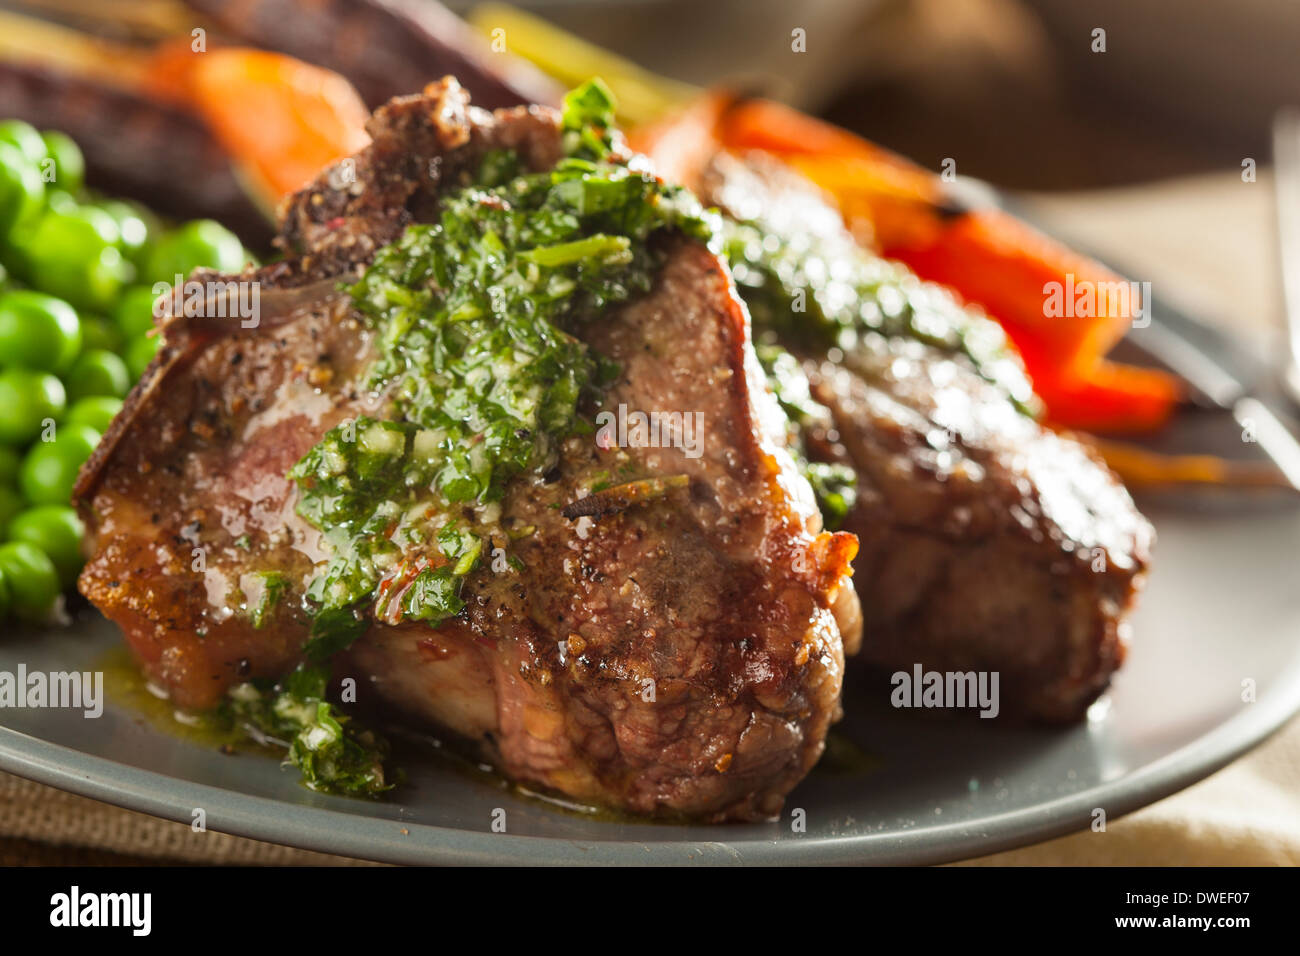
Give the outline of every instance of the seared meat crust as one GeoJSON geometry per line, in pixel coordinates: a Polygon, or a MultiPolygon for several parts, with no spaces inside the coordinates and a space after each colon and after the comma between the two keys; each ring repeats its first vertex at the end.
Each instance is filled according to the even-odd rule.
{"type": "MultiPolygon", "coordinates": [[[[865,619],[864,660],[885,672],[909,671],[919,662],[928,671],[999,671],[1002,712],[1052,721],[1079,720],[1123,661],[1127,643],[1127,616],[1143,583],[1155,534],[1115,474],[1084,443],[1045,428],[1017,410],[1005,392],[985,381],[967,359],[909,338],[876,336],[838,360],[802,349],[813,396],[830,410],[834,427],[810,438],[820,458],[850,462],[859,474],[858,503],[843,525],[861,541],[854,576],[865,619]]],[[[715,156],[695,184],[703,199],[743,218],[784,224],[795,223],[834,242],[850,242],[838,212],[810,183],[764,156],[723,156],[715,156]]]]}
{"type": "MultiPolygon", "coordinates": [[[[620,363],[620,375],[600,400],[603,409],[702,413],[697,457],[679,447],[607,448],[588,435],[567,439],[555,470],[513,482],[501,507],[504,529],[533,529],[508,545],[522,569],[505,568],[490,555],[465,582],[466,612],[439,628],[374,623],[336,667],[336,676],[357,675],[363,698],[376,698],[477,743],[511,778],[643,813],[677,813],[718,820],[768,818],[819,757],[828,725],[838,717],[844,643],[856,644],[859,623],[848,571],[856,545],[850,535],[823,533],[808,489],[782,446],[785,425],[763,384],[749,340],[748,317],[721,262],[700,243],[670,238],[654,289],[577,331],[596,351],[620,363]],[[610,479],[686,476],[666,497],[593,518],[568,519],[560,510],[610,479]]],[[[277,676],[295,664],[309,624],[299,605],[303,582],[323,554],[320,534],[295,513],[296,488],[284,474],[330,427],[350,417],[385,414],[389,398],[363,387],[372,341],[336,281],[356,272],[410,223],[433,219],[439,193],[490,147],[515,147],[533,168],[547,168],[559,154],[557,116],[544,109],[477,111],[454,83],[445,81],[421,95],[393,101],[374,116],[371,146],[293,197],[282,212],[285,262],[245,275],[262,286],[262,325],[248,331],[229,321],[166,319],[163,349],[81,477],[77,492],[94,551],[79,583],[84,594],[120,626],[148,674],[185,707],[212,707],[232,683],[250,676],[277,676]],[[267,569],[284,573],[291,587],[260,629],[249,618],[267,569]]]]}

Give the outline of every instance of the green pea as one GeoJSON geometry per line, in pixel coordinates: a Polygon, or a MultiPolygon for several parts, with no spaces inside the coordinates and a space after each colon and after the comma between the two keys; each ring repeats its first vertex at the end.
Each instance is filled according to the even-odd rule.
{"type": "MultiPolygon", "coordinates": [[[[64,424],[76,424],[87,425],[104,434],[114,418],[122,409],[123,403],[120,399],[106,396],[94,396],[80,399],[68,410],[64,424]]],[[[0,446],[0,456],[7,450],[0,446]]],[[[0,481],[4,478],[0,473],[0,481]]]]}
{"type": "Polygon", "coordinates": [[[150,286],[132,286],[122,294],[112,312],[112,317],[118,328],[127,340],[133,340],[142,336],[154,327],[153,305],[158,296],[150,286]]]}
{"type": "Polygon", "coordinates": [[[113,200],[100,202],[98,206],[114,218],[119,234],[118,247],[128,260],[138,263],[145,252],[150,235],[151,228],[145,212],[128,202],[113,200]]]}
{"type": "Polygon", "coordinates": [[[15,242],[32,284],[43,291],[65,298],[74,305],[93,311],[105,311],[113,305],[124,284],[130,280],[133,270],[116,245],[120,238],[117,224],[108,213],[88,205],[64,211],[50,210],[15,242]]]}
{"type": "Polygon", "coordinates": [[[66,392],[60,380],[52,374],[17,368],[0,370],[0,443],[12,446],[24,445],[36,439],[47,421],[54,421],[61,417],[66,408],[66,392]]]}
{"type": "Polygon", "coordinates": [[[46,180],[55,183],[61,188],[75,195],[83,188],[85,180],[85,162],[83,154],[73,139],[60,131],[50,130],[41,134],[47,160],[52,160],[53,179],[46,180]]]}
{"type": "Polygon", "coordinates": [[[7,237],[16,226],[35,220],[43,206],[45,189],[38,168],[25,157],[18,148],[8,143],[0,142],[0,237],[7,237]]]}
{"type": "Polygon", "coordinates": [[[82,333],[79,319],[75,311],[68,303],[49,295],[29,290],[14,290],[0,296],[0,359],[6,366],[17,366],[43,371],[63,371],[70,367],[82,346],[82,333]]]}
{"type": "Polygon", "coordinates": [[[66,378],[66,387],[69,401],[73,402],[89,396],[107,396],[119,398],[125,396],[131,385],[130,373],[124,360],[115,353],[104,350],[93,350],[85,352],[77,358],[66,378]]]}
{"type": "Polygon", "coordinates": [[[85,529],[83,523],[71,505],[45,505],[24,510],[9,523],[9,538],[14,541],[26,542],[42,550],[56,567],[63,588],[72,587],[84,563],[82,545],[85,529]]]}
{"type": "MultiPolygon", "coordinates": [[[[0,445],[0,484],[7,485],[12,485],[16,483],[21,457],[16,450],[5,445],[0,445]]],[[[85,422],[93,426],[94,422],[85,422]]]]}
{"type": "Polygon", "coordinates": [[[19,618],[34,622],[44,622],[50,618],[60,591],[58,572],[50,558],[39,548],[27,542],[10,542],[0,546],[0,569],[8,586],[13,610],[19,618]]]}
{"type": "Polygon", "coordinates": [[[30,124],[18,119],[0,120],[0,142],[16,147],[31,164],[38,164],[46,155],[46,146],[39,132],[30,124]]]}
{"type": "Polygon", "coordinates": [[[101,437],[100,432],[86,425],[72,424],[59,427],[53,441],[36,443],[26,455],[20,468],[20,486],[24,496],[32,505],[49,504],[68,505],[81,466],[90,456],[101,437]]]}
{"type": "Polygon", "coordinates": [[[196,220],[187,223],[159,240],[152,249],[147,261],[146,276],[151,281],[175,282],[176,276],[187,277],[197,267],[205,267],[226,273],[240,272],[248,258],[238,238],[215,220],[196,220]]]}
{"type": "Polygon", "coordinates": [[[115,324],[108,319],[101,316],[91,315],[82,315],[81,322],[83,349],[87,351],[101,349],[119,353],[125,342],[125,338],[115,324]]]}
{"type": "Polygon", "coordinates": [[[25,506],[21,496],[16,489],[7,484],[0,484],[0,541],[9,536],[8,530],[11,522],[18,514],[22,512],[25,506]]]}
{"type": "Polygon", "coordinates": [[[128,344],[125,353],[125,359],[133,381],[139,381],[147,367],[157,353],[161,345],[161,338],[157,336],[141,336],[128,344]]]}
{"type": "Polygon", "coordinates": [[[106,311],[117,298],[123,285],[133,276],[133,269],[116,247],[106,247],[89,260],[81,262],[54,259],[41,261],[32,268],[32,281],[37,287],[65,296],[78,307],[94,311],[106,311]]]}
{"type": "Polygon", "coordinates": [[[48,209],[61,213],[74,212],[80,205],[72,194],[64,190],[47,186],[45,193],[45,201],[48,209]]]}

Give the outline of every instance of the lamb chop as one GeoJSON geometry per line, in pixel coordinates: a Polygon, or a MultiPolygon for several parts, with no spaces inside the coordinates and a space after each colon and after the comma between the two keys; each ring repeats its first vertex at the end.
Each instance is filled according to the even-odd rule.
{"type": "Polygon", "coordinates": [[[736,225],[732,263],[760,339],[776,340],[797,358],[794,368],[804,400],[791,403],[809,459],[847,467],[857,474],[856,498],[842,504],[843,525],[860,539],[855,578],[867,627],[862,660],[882,671],[998,671],[1004,713],[1050,721],[1079,720],[1125,658],[1129,614],[1144,579],[1154,534],[1118,478],[1086,444],[1037,423],[1031,385],[1000,329],[989,319],[958,304],[950,294],[861,249],[829,200],[806,180],[765,154],[738,156],[721,152],[696,162],[693,175],[680,160],[672,164],[705,201],[719,205],[736,225]],[[776,259],[762,250],[776,241],[776,259]],[[792,301],[806,292],[802,309],[792,301]]]}
{"type": "Polygon", "coordinates": [[[698,237],[699,209],[639,167],[600,122],[575,123],[546,107],[480,111],[450,78],[378,109],[370,122],[372,144],[289,199],[281,212],[283,261],[236,276],[195,275],[204,284],[257,283],[261,302],[256,322],[187,315],[176,307],[160,322],[164,345],[81,476],[76,492],[94,552],[79,581],[82,592],[120,627],[144,670],[182,708],[213,708],[231,692],[322,660],[371,699],[472,742],[510,778],[611,807],[716,820],[767,819],[817,760],[838,711],[845,651],[855,650],[861,626],[849,576],[854,537],[824,530],[810,490],[786,449],[787,421],[764,383],[749,337],[749,318],[723,262],[698,237]],[[630,411],[667,413],[658,443],[591,426],[602,412],[627,417],[630,411]],[[524,263],[506,282],[475,290],[473,269],[497,269],[503,260],[524,263]],[[512,216],[536,195],[545,197],[520,227],[512,216]],[[483,357],[475,348],[514,335],[510,347],[483,357]],[[678,440],[687,420],[700,423],[693,441],[678,440]],[[528,240],[548,230],[567,236],[557,243],[528,240]]]}

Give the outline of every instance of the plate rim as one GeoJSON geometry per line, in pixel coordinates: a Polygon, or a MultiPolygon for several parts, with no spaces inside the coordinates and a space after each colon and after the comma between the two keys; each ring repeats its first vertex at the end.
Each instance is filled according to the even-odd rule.
{"type": "Polygon", "coordinates": [[[1216,772],[1278,731],[1300,710],[1300,669],[1291,667],[1282,686],[1207,733],[1131,773],[1078,792],[983,819],[979,824],[954,823],[908,831],[775,841],[769,838],[745,838],[726,842],[677,840],[655,842],[522,836],[423,824],[291,804],[127,765],[0,726],[0,769],[76,794],[184,824],[190,823],[192,807],[204,807],[208,820],[221,820],[214,830],[273,843],[378,862],[421,865],[608,865],[634,862],[651,865],[728,864],[771,865],[925,865],[970,859],[1048,840],[1085,828],[1095,807],[1105,807],[1109,822],[1164,798],[1216,772]]]}
{"type": "MultiPolygon", "coordinates": [[[[273,843],[366,860],[402,864],[522,865],[703,864],[798,865],[884,865],[935,864],[966,860],[1048,840],[1087,828],[1094,808],[1105,807],[1110,822],[1170,795],[1211,775],[1264,741],[1300,712],[1300,667],[1293,665],[1282,673],[1283,683],[1244,710],[1187,743],[1130,773],[1075,793],[981,819],[899,831],[788,840],[748,837],[719,842],[674,839],[654,842],[526,836],[417,823],[289,803],[128,765],[0,726],[0,769],[65,791],[184,824],[190,823],[192,808],[203,807],[213,830],[273,843]]],[[[1212,360],[1246,388],[1258,367],[1257,358],[1220,331],[1174,308],[1163,308],[1157,321],[1202,353],[1213,342],[1212,360]]],[[[1290,417],[1273,393],[1260,399],[1271,411],[1290,417]]],[[[1300,455],[1300,443],[1291,432],[1291,442],[1300,455]]]]}

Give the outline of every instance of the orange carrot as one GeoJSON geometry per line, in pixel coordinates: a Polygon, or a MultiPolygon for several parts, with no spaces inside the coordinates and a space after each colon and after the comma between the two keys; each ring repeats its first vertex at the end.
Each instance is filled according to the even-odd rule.
{"type": "Polygon", "coordinates": [[[1130,287],[1111,272],[1005,214],[994,210],[982,210],[957,216],[935,233],[929,244],[885,243],[882,252],[887,256],[904,262],[922,277],[954,287],[968,301],[979,304],[1000,321],[1017,344],[1065,373],[1080,373],[1118,341],[1134,319],[1139,304],[1129,295],[1108,295],[1107,290],[1119,289],[1127,293],[1130,287]]]}
{"type": "Polygon", "coordinates": [[[1138,317],[1143,304],[1135,287],[1095,262],[1073,252],[1002,212],[984,209],[954,217],[926,243],[884,247],[884,255],[902,261],[923,278],[950,286],[998,320],[1019,350],[1051,420],[1070,427],[1097,431],[1132,432],[1157,428],[1169,419],[1183,393],[1180,381],[1166,372],[1107,363],[1103,357],[1138,317]]]}
{"type": "Polygon", "coordinates": [[[1074,429],[1115,434],[1137,434],[1157,430],[1167,423],[1184,394],[1182,383],[1176,378],[1160,370],[1120,364],[1102,360],[1090,367],[1081,379],[1044,376],[1034,379],[1035,389],[1048,409],[1048,420],[1052,423],[1074,429]]]}
{"type": "Polygon", "coordinates": [[[723,120],[720,138],[732,150],[758,149],[789,157],[797,156],[857,160],[873,169],[873,177],[889,181],[916,198],[934,203],[942,199],[940,183],[929,173],[894,153],[844,130],[772,101],[750,100],[728,111],[723,120]]]}
{"type": "Polygon", "coordinates": [[[1154,428],[1168,421],[1184,391],[1179,380],[1165,372],[1106,363],[1102,358],[1130,327],[1140,305],[1128,284],[1095,262],[1073,252],[1008,215],[994,210],[957,213],[945,208],[944,189],[939,178],[891,152],[843,130],[771,101],[748,101],[724,111],[711,135],[731,151],[766,150],[790,164],[835,197],[848,223],[862,236],[861,221],[866,221],[881,253],[909,265],[920,277],[946,285],[1000,322],[1020,351],[1052,421],[1070,427],[1129,433],[1154,428]]]}
{"type": "Polygon", "coordinates": [[[628,134],[629,144],[633,149],[654,159],[656,172],[666,181],[690,184],[694,183],[711,156],[722,148],[716,134],[723,115],[735,101],[730,91],[718,89],[710,92],[699,98],[685,110],[668,120],[638,127],[628,134]]]}
{"type": "Polygon", "coordinates": [[[364,125],[369,112],[351,85],[338,74],[277,53],[245,48],[221,48],[193,54],[187,45],[165,45],[153,57],[149,86],[152,93],[189,105],[201,115],[265,203],[272,204],[310,181],[322,168],[357,151],[369,141],[364,125]]]}
{"type": "Polygon", "coordinates": [[[1272,461],[1225,459],[1209,455],[1168,455],[1122,441],[1111,441],[1088,437],[1088,442],[1101,453],[1110,467],[1116,471],[1131,489],[1166,489],[1173,486],[1215,486],[1230,485],[1238,487],[1280,490],[1296,495],[1296,487],[1272,461]]]}

